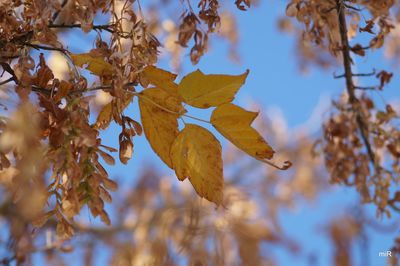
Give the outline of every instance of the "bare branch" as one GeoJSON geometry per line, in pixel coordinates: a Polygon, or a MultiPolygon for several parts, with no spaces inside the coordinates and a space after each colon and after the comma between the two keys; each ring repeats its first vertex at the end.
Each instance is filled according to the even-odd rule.
{"type": "Polygon", "coordinates": [[[347,29],[345,9],[345,5],[343,0],[336,0],[337,8],[337,12],[338,18],[339,28],[341,39],[342,52],[343,62],[345,73],[344,73],[346,81],[346,87],[349,97],[349,102],[354,110],[356,114],[356,119],[357,123],[360,133],[362,139],[367,150],[368,155],[376,170],[379,170],[379,167],[376,161],[375,156],[370,143],[368,133],[368,126],[364,120],[360,108],[359,102],[355,94],[355,90],[356,88],[354,84],[351,64],[353,62],[351,58],[349,41],[347,35],[347,29]]]}

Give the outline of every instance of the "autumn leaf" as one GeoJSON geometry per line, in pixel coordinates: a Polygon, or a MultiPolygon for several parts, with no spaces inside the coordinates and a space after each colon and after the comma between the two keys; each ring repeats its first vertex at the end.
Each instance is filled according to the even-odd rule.
{"type": "Polygon", "coordinates": [[[49,81],[53,79],[54,77],[52,70],[47,66],[43,54],[40,54],[40,68],[39,68],[36,76],[33,80],[33,84],[43,88],[47,88],[46,87],[49,81]]]}
{"type": "Polygon", "coordinates": [[[369,44],[370,48],[375,49],[381,48],[383,46],[384,42],[384,35],[381,33],[379,34],[372,39],[371,39],[369,44]]]}
{"type": "Polygon", "coordinates": [[[203,74],[200,70],[198,70],[189,74],[183,78],[178,87],[178,91],[186,103],[195,107],[202,108],[207,108],[211,106],[217,106],[226,103],[231,102],[237,92],[244,83],[249,72],[249,70],[240,75],[213,75],[215,74],[207,75],[203,74]]]}
{"type": "Polygon", "coordinates": [[[173,81],[176,79],[177,75],[162,69],[158,68],[154,66],[147,66],[143,71],[141,74],[150,84],[154,85],[159,88],[162,89],[173,96],[177,98],[181,98],[178,92],[178,85],[173,81]]]}
{"type": "Polygon", "coordinates": [[[151,88],[143,91],[139,96],[139,106],[141,115],[141,119],[145,135],[155,153],[170,167],[172,168],[170,153],[171,146],[178,134],[178,122],[177,120],[184,111],[180,101],[159,88],[151,88]]]}
{"type": "Polygon", "coordinates": [[[113,116],[113,108],[119,103],[114,101],[121,101],[120,103],[121,105],[119,106],[121,110],[118,110],[118,112],[121,112],[125,110],[131,102],[133,98],[133,94],[128,94],[125,99],[124,101],[117,99],[114,100],[105,105],[101,110],[98,115],[95,123],[94,126],[95,129],[107,129],[110,124],[112,120],[113,116]]]}
{"type": "Polygon", "coordinates": [[[380,79],[380,84],[379,89],[382,90],[384,86],[390,82],[393,76],[393,73],[388,72],[383,70],[384,71],[381,71],[375,76],[380,79]]]}
{"type": "Polygon", "coordinates": [[[357,44],[350,48],[351,50],[351,51],[360,56],[365,56],[365,49],[361,46],[363,45],[357,44]]]}
{"type": "Polygon", "coordinates": [[[204,128],[193,124],[186,124],[185,128],[180,132],[173,144],[171,150],[172,165],[179,180],[183,181],[186,177],[191,182],[198,195],[218,205],[222,202],[223,176],[221,145],[214,135],[204,128]]]}
{"type": "Polygon", "coordinates": [[[57,102],[61,100],[63,98],[67,96],[69,92],[73,89],[73,84],[70,83],[63,80],[60,83],[59,89],[58,90],[54,98],[54,101],[57,102]]]}
{"type": "Polygon", "coordinates": [[[247,111],[233,104],[229,103],[217,107],[213,112],[211,116],[211,122],[216,129],[226,138],[240,149],[259,160],[270,159],[273,157],[274,151],[258,132],[250,126],[259,113],[247,111]]]}
{"type": "Polygon", "coordinates": [[[366,26],[359,28],[359,32],[367,32],[371,34],[374,34],[373,29],[373,28],[375,24],[373,19],[369,20],[367,20],[366,23],[367,23],[366,26]]]}
{"type": "Polygon", "coordinates": [[[87,65],[86,69],[88,69],[92,73],[98,76],[111,75],[112,73],[112,65],[105,61],[102,57],[94,56],[92,54],[88,53],[85,53],[81,54],[71,54],[71,57],[75,65],[76,65],[82,68],[86,65],[87,65]]]}
{"type": "Polygon", "coordinates": [[[97,129],[105,129],[110,125],[112,118],[112,102],[111,102],[107,104],[102,108],[97,117],[96,122],[94,126],[97,129]]]}

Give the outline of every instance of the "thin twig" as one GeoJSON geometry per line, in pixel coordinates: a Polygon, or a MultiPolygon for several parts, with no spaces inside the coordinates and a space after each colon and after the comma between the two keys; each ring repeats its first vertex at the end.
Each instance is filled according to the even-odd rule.
{"type": "Polygon", "coordinates": [[[13,76],[12,78],[11,76],[10,78],[1,82],[0,81],[0,86],[8,83],[14,80],[13,76]]]}
{"type": "MultiPolygon", "coordinates": [[[[50,24],[49,23],[48,28],[82,28],[82,24],[50,24]]],[[[92,29],[97,30],[103,30],[112,33],[114,33],[114,30],[111,28],[115,25],[111,24],[106,24],[102,25],[94,25],[93,24],[92,29]]]]}
{"type": "Polygon", "coordinates": [[[367,90],[378,90],[379,88],[379,86],[355,86],[354,89],[362,90],[366,91],[367,90]]]}
{"type": "MultiPolygon", "coordinates": [[[[369,73],[356,73],[358,74],[353,73],[352,76],[355,77],[367,77],[374,76],[376,74],[376,70],[374,68],[373,71],[369,73]]],[[[341,78],[345,78],[346,76],[345,74],[339,75],[334,74],[334,78],[337,79],[341,78]]]]}
{"type": "Polygon", "coordinates": [[[51,21],[54,22],[58,17],[60,13],[65,6],[68,2],[68,0],[64,0],[61,5],[61,6],[60,10],[56,11],[53,16],[51,21]]]}
{"type": "Polygon", "coordinates": [[[329,13],[334,10],[336,10],[336,6],[332,6],[334,7],[331,7],[327,9],[323,9],[322,12],[325,13],[329,13]]]}
{"type": "MultiPolygon", "coordinates": [[[[92,88],[80,89],[74,90],[69,93],[69,95],[80,94],[80,93],[91,92],[99,90],[112,90],[113,88],[113,86],[111,85],[99,85],[101,86],[90,87],[92,88]]],[[[129,82],[125,84],[124,83],[123,88],[127,89],[126,88],[137,85],[137,82],[129,82]]]]}
{"type": "MultiPolygon", "coordinates": [[[[371,49],[371,46],[355,46],[357,47],[353,47],[349,48],[349,51],[353,51],[351,52],[362,50],[366,50],[371,49]]],[[[344,49],[343,45],[342,47],[338,47],[333,50],[337,51],[343,51],[344,49]]],[[[347,27],[346,25],[346,29],[347,31],[347,27]]]]}
{"type": "Polygon", "coordinates": [[[15,82],[18,83],[18,79],[15,73],[9,64],[4,62],[0,62],[1,67],[2,65],[3,70],[10,74],[15,82]]]}
{"type": "Polygon", "coordinates": [[[32,85],[31,88],[32,91],[40,93],[47,95],[50,95],[51,94],[51,90],[47,89],[34,85],[32,85]]]}
{"type": "Polygon", "coordinates": [[[56,47],[47,46],[36,44],[35,44],[24,42],[23,45],[31,47],[38,50],[43,50],[54,51],[58,51],[63,53],[65,54],[68,52],[65,49],[56,47]]]}
{"type": "Polygon", "coordinates": [[[347,4],[344,4],[344,5],[346,8],[354,10],[359,12],[363,10],[360,9],[347,4]]]}

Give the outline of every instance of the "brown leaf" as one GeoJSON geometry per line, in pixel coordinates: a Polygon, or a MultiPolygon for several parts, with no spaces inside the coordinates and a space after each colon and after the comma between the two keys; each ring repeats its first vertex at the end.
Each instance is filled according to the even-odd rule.
{"type": "Polygon", "coordinates": [[[365,21],[367,22],[366,26],[365,26],[361,28],[359,28],[359,31],[362,32],[367,32],[371,34],[374,34],[373,30],[372,30],[375,24],[373,20],[372,19],[370,20],[365,21]]]}
{"type": "Polygon", "coordinates": [[[358,55],[363,56],[365,56],[365,50],[360,44],[356,44],[356,45],[350,48],[352,52],[353,52],[358,55]]]}

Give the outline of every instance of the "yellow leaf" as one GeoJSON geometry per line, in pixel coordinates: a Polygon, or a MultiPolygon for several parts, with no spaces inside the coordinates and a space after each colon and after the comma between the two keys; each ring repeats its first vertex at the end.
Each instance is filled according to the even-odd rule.
{"type": "Polygon", "coordinates": [[[207,108],[211,106],[217,106],[226,103],[231,102],[237,92],[244,83],[249,72],[247,71],[240,75],[235,76],[231,75],[205,75],[199,70],[198,70],[189,74],[183,78],[178,87],[178,91],[186,103],[199,108],[207,108]]]}
{"type": "Polygon", "coordinates": [[[97,129],[106,129],[109,125],[112,119],[112,102],[111,102],[107,104],[102,108],[97,117],[96,122],[94,126],[97,129]]]}
{"type": "Polygon", "coordinates": [[[96,129],[106,129],[110,124],[112,120],[113,115],[114,107],[118,106],[118,105],[118,103],[122,104],[120,105],[119,106],[121,110],[118,110],[118,112],[121,112],[125,110],[131,102],[133,97],[133,95],[132,94],[128,94],[123,102],[121,101],[123,100],[115,99],[107,104],[102,108],[97,117],[96,122],[94,125],[95,130],[96,129]],[[120,101],[120,102],[116,102],[116,101],[120,101]]]}
{"type": "Polygon", "coordinates": [[[166,93],[164,90],[157,88],[150,88],[152,89],[147,89],[141,92],[139,96],[139,106],[141,114],[141,119],[145,135],[155,153],[170,167],[172,168],[170,153],[171,146],[179,132],[178,127],[178,122],[177,120],[184,111],[180,101],[166,93]]]}
{"type": "Polygon", "coordinates": [[[111,75],[112,73],[112,65],[105,61],[102,57],[94,56],[89,53],[85,53],[81,54],[71,54],[71,57],[75,65],[82,67],[87,64],[86,70],[87,69],[97,76],[111,75]]]}
{"type": "Polygon", "coordinates": [[[251,124],[257,116],[258,112],[253,112],[247,111],[233,104],[229,103],[217,107],[213,112],[211,116],[211,122],[216,129],[226,138],[229,140],[240,149],[259,160],[270,159],[273,157],[274,151],[258,132],[253,127],[252,129],[251,124]]]}
{"type": "Polygon", "coordinates": [[[178,85],[173,81],[176,79],[177,75],[162,69],[158,68],[154,66],[148,66],[143,70],[142,74],[147,81],[151,84],[155,85],[155,86],[164,90],[169,94],[177,98],[181,98],[178,92],[178,85]]]}
{"type": "Polygon", "coordinates": [[[173,144],[171,150],[172,165],[179,180],[183,181],[187,177],[188,177],[198,195],[219,205],[222,201],[223,175],[221,148],[219,141],[206,129],[197,125],[191,124],[186,124],[185,128],[180,132],[173,144]]]}

